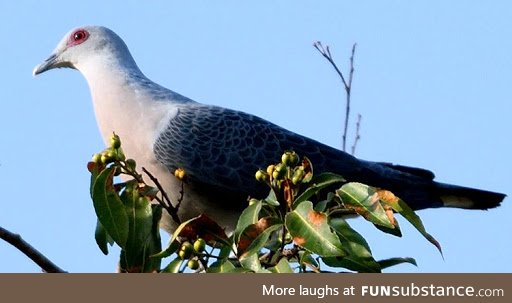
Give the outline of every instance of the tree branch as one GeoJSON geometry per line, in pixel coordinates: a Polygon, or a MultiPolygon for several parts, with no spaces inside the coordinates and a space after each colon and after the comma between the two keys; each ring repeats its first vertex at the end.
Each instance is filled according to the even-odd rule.
{"type": "Polygon", "coordinates": [[[183,184],[180,193],[180,198],[176,207],[174,206],[173,205],[170,199],[167,194],[164,190],[162,186],[159,182],[157,178],[152,175],[146,168],[142,167],[143,172],[147,174],[148,176],[153,182],[157,187],[158,189],[162,194],[163,198],[165,201],[158,199],[158,201],[161,205],[169,214],[172,218],[177,224],[181,224],[181,221],[178,215],[178,209],[182,199],[183,195],[183,184]]]}
{"type": "Polygon", "coordinates": [[[345,78],[343,74],[337,66],[333,59],[330,51],[329,46],[324,47],[320,41],[316,41],[313,45],[320,53],[332,66],[335,70],[341,79],[345,89],[346,93],[346,105],[344,126],[344,130],[342,140],[342,150],[346,151],[347,134],[348,130],[348,126],[350,115],[351,92],[353,76],[354,72],[354,57],[357,44],[355,42],[353,45],[350,60],[350,66],[348,82],[345,78]]]}
{"type": "Polygon", "coordinates": [[[351,149],[351,154],[354,155],[355,155],[355,151],[357,146],[357,144],[360,139],[360,126],[362,117],[361,114],[358,114],[358,118],[356,124],[356,128],[354,142],[351,149]]]}
{"type": "Polygon", "coordinates": [[[56,265],[36,249],[28,243],[18,234],[13,233],[5,229],[0,226],[0,238],[4,240],[13,246],[23,253],[28,257],[35,263],[44,271],[48,273],[65,273],[67,272],[56,265]]]}

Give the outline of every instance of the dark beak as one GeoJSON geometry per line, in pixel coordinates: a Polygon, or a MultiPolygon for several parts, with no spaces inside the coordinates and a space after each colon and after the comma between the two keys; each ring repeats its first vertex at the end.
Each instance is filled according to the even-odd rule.
{"type": "Polygon", "coordinates": [[[61,64],[59,64],[58,57],[56,54],[53,54],[42,63],[36,66],[33,71],[33,75],[35,76],[46,71],[57,67],[61,67],[61,64]]]}

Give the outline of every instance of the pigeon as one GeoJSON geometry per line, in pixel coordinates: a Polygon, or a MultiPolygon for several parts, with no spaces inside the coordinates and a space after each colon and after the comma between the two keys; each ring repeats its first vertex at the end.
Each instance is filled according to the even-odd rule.
{"type": "MultiPolygon", "coordinates": [[[[414,210],[445,207],[485,210],[499,206],[506,194],[442,183],[434,181],[434,175],[430,170],[382,162],[376,162],[359,159],[345,152],[283,128],[259,117],[243,112],[212,105],[202,104],[164,87],[149,79],[141,72],[124,41],[109,28],[98,26],[83,26],[71,30],[62,39],[48,59],[34,68],[33,74],[37,75],[54,68],[70,68],[80,70],[89,86],[99,128],[106,145],[113,132],[121,137],[124,152],[153,174],[174,202],[179,199],[182,184],[173,174],[177,168],[183,168],[188,176],[178,214],[182,221],[205,214],[227,230],[232,230],[249,197],[264,198],[269,189],[254,178],[256,170],[280,161],[283,151],[291,150],[311,160],[315,173],[328,172],[339,174],[349,181],[358,182],[388,190],[400,197],[414,210]]],[[[163,218],[161,226],[171,233],[176,227],[176,223],[168,218],[163,218]]]]}

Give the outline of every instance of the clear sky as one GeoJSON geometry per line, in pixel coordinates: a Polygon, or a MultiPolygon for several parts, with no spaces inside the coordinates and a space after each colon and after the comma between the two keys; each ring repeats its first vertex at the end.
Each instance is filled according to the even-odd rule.
{"type": "MultiPolygon", "coordinates": [[[[512,194],[511,170],[512,56],[512,3],[506,1],[369,1],[280,1],[148,1],[141,5],[138,1],[0,1],[0,44],[2,67],[0,75],[0,183],[3,189],[0,204],[0,226],[18,233],[64,269],[73,272],[113,272],[116,266],[117,251],[105,258],[94,242],[95,215],[89,196],[89,175],[85,165],[92,155],[104,148],[97,128],[87,85],[81,74],[73,70],[54,70],[33,79],[31,72],[34,66],[46,58],[67,31],[76,26],[91,24],[109,26],[124,39],[143,72],[156,82],[198,101],[246,111],[335,147],[341,147],[344,94],[337,75],[311,45],[316,39],[328,44],[340,67],[346,69],[352,43],[358,42],[353,89],[353,112],[362,114],[361,140],[356,153],[358,157],[427,168],[436,172],[437,180],[512,194]]],[[[404,238],[396,238],[382,234],[361,220],[351,221],[368,240],[377,259],[408,255],[417,259],[419,267],[401,265],[389,271],[410,272],[512,272],[511,261],[512,202],[508,197],[500,208],[487,211],[469,211],[449,209],[426,210],[419,213],[428,231],[441,242],[444,252],[444,261],[435,248],[401,219],[404,238]]],[[[38,272],[39,268],[8,244],[0,241],[0,272],[38,272]]]]}

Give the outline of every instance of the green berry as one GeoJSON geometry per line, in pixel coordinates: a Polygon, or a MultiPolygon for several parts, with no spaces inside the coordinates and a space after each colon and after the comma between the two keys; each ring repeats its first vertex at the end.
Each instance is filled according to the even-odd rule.
{"type": "Polygon", "coordinates": [[[199,261],[195,259],[190,259],[187,264],[188,267],[192,270],[197,270],[199,267],[199,261]]]}
{"type": "Polygon", "coordinates": [[[117,160],[123,160],[115,150],[111,148],[109,148],[104,151],[103,151],[101,155],[101,159],[100,159],[103,164],[107,164],[113,162],[117,160]]]}
{"type": "Polygon", "coordinates": [[[292,167],[296,166],[298,164],[299,160],[299,156],[293,151],[287,151],[282,155],[281,160],[281,162],[286,165],[292,167]]]}
{"type": "Polygon", "coordinates": [[[187,241],[183,243],[178,254],[181,259],[187,259],[191,257],[193,252],[193,247],[191,243],[187,241]]]}
{"type": "Polygon", "coordinates": [[[271,176],[271,174],[272,176],[275,169],[275,165],[269,165],[266,170],[267,174],[271,176]]]}
{"type": "Polygon", "coordinates": [[[114,159],[110,158],[106,152],[103,152],[101,155],[100,160],[102,164],[107,164],[112,162],[113,160],[114,159]]]}
{"type": "Polygon", "coordinates": [[[257,171],[255,175],[256,180],[260,182],[266,182],[268,179],[268,175],[264,171],[260,169],[260,170],[257,171]]]}
{"type": "Polygon", "coordinates": [[[303,180],[305,173],[302,167],[295,169],[293,176],[292,177],[292,183],[295,185],[299,184],[303,180]]]}
{"type": "Polygon", "coordinates": [[[100,163],[101,161],[101,154],[97,153],[95,153],[92,158],[92,162],[96,163],[100,163]]]}
{"type": "Polygon", "coordinates": [[[110,146],[115,149],[116,149],[120,148],[121,144],[121,141],[119,136],[114,133],[110,139],[110,146]]]}
{"type": "Polygon", "coordinates": [[[191,256],[186,254],[188,253],[184,252],[186,251],[181,250],[178,253],[178,257],[179,255],[180,259],[184,260],[189,258],[191,256]]]}
{"type": "Polygon", "coordinates": [[[206,243],[204,239],[200,238],[199,238],[194,242],[193,247],[193,248],[196,253],[200,253],[204,251],[206,246],[206,243]]]}
{"type": "Polygon", "coordinates": [[[281,163],[280,163],[276,165],[275,164],[275,168],[272,174],[273,178],[277,180],[281,179],[285,174],[287,169],[285,165],[281,163]]]}

